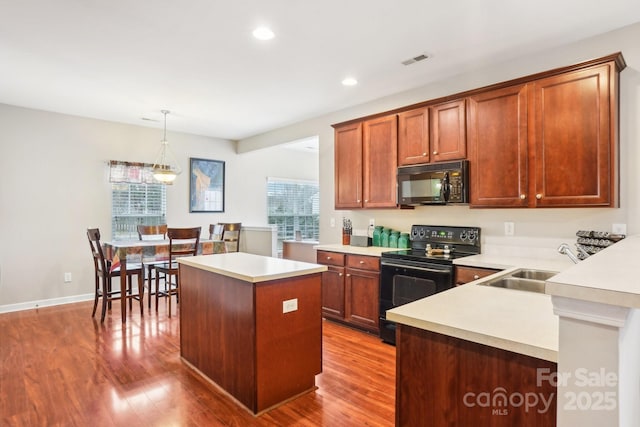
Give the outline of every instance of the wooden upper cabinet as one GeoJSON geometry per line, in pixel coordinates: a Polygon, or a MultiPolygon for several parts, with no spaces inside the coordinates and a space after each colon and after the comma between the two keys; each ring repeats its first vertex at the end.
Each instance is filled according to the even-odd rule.
{"type": "Polygon", "coordinates": [[[371,120],[365,121],[363,127],[363,207],[370,208],[396,207],[397,143],[397,117],[395,114],[371,120]]]}
{"type": "Polygon", "coordinates": [[[617,206],[617,142],[615,113],[617,108],[617,73],[613,62],[531,82],[532,91],[531,102],[533,112],[530,127],[529,138],[535,138],[535,160],[530,190],[535,199],[535,206],[617,206]]]}
{"type": "Polygon", "coordinates": [[[468,144],[470,167],[470,206],[475,207],[526,207],[528,203],[528,155],[527,132],[527,86],[524,84],[485,92],[469,97],[468,102],[468,144]]]}
{"type": "Polygon", "coordinates": [[[430,107],[430,124],[431,128],[430,139],[432,161],[436,162],[440,161],[457,160],[466,158],[466,118],[465,99],[460,99],[455,101],[447,102],[430,107]]]}
{"type": "Polygon", "coordinates": [[[615,62],[613,61],[545,77],[519,85],[480,93],[469,97],[468,135],[470,170],[470,206],[475,207],[554,207],[617,206],[617,86],[618,74],[615,62]]]}
{"type": "Polygon", "coordinates": [[[362,122],[335,127],[335,209],[341,209],[358,208],[362,207],[362,197],[363,193],[362,176],[363,167],[362,162],[363,157],[362,142],[362,122]]]}
{"type": "Polygon", "coordinates": [[[400,113],[398,115],[398,166],[426,163],[430,161],[429,135],[429,109],[427,107],[417,109],[400,113]]]}

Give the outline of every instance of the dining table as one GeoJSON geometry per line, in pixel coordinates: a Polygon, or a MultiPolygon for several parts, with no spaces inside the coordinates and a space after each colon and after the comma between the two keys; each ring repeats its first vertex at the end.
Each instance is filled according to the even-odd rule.
{"type": "MultiPolygon", "coordinates": [[[[149,263],[169,260],[169,239],[150,239],[147,240],[107,241],[103,242],[103,251],[106,259],[111,260],[111,269],[120,268],[120,277],[121,289],[127,288],[121,284],[126,284],[127,272],[127,263],[149,263]]],[[[227,253],[225,242],[221,240],[200,239],[198,245],[198,255],[205,255],[227,253]]],[[[126,292],[120,292],[121,305],[122,323],[126,323],[126,292]]],[[[142,296],[145,290],[139,290],[142,296]]],[[[174,247],[177,245],[174,240],[174,247]]]]}

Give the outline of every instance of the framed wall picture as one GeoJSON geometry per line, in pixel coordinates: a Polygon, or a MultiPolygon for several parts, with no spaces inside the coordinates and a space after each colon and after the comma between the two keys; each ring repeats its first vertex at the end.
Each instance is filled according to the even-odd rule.
{"type": "Polygon", "coordinates": [[[190,212],[224,212],[225,188],[225,162],[223,161],[194,158],[190,158],[190,212]]]}

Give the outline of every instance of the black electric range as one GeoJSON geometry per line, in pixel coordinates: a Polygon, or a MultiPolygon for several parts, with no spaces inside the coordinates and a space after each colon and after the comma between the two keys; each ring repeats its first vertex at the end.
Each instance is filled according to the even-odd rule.
{"type": "Polygon", "coordinates": [[[419,299],[444,291],[453,287],[453,260],[459,258],[481,253],[481,230],[477,227],[464,227],[420,225],[413,225],[410,234],[410,249],[384,252],[381,255],[380,294],[380,335],[384,342],[395,343],[395,323],[386,320],[386,311],[419,299]]]}

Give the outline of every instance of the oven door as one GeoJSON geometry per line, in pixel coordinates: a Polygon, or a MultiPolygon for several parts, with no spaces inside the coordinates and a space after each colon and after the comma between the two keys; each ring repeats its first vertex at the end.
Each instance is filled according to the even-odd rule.
{"type": "Polygon", "coordinates": [[[395,344],[395,323],[386,320],[386,311],[388,310],[451,288],[453,284],[453,266],[393,259],[388,260],[382,259],[381,264],[380,289],[380,336],[384,342],[395,344]]]}

